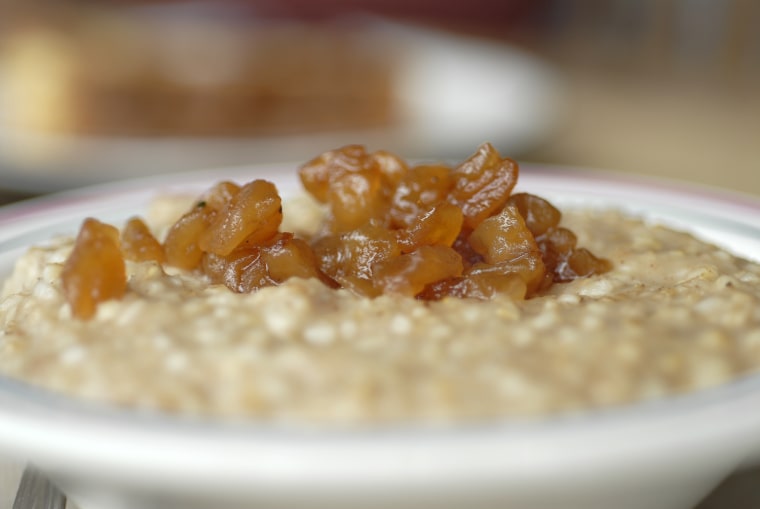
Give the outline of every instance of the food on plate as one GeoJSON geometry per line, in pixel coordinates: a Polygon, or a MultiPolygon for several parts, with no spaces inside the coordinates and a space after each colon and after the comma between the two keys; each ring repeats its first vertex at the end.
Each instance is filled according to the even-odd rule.
{"type": "Polygon", "coordinates": [[[7,11],[10,18],[0,33],[0,67],[4,72],[0,96],[4,123],[28,133],[86,137],[215,136],[286,135],[389,126],[394,122],[394,54],[390,37],[379,44],[366,34],[360,23],[344,24],[261,19],[254,10],[239,4],[236,9],[215,9],[211,3],[200,9],[194,4],[176,3],[155,9],[132,5],[67,4],[47,1],[44,6],[20,5],[7,11]]]}
{"type": "Polygon", "coordinates": [[[453,421],[559,413],[639,401],[720,384],[760,365],[760,266],[693,237],[609,210],[558,209],[548,201],[519,187],[517,164],[485,143],[468,159],[453,167],[442,164],[413,165],[392,154],[352,145],[324,153],[300,167],[304,196],[280,196],[274,183],[259,179],[242,183],[221,181],[195,199],[159,198],[145,220],[131,217],[121,229],[89,217],[75,238],[58,238],[23,255],[5,284],[0,303],[0,371],[58,392],[132,408],[147,408],[188,414],[346,425],[392,422],[453,421]]]}
{"type": "Polygon", "coordinates": [[[259,178],[241,186],[223,180],[207,191],[169,228],[162,245],[139,218],[132,218],[125,227],[120,248],[118,230],[91,218],[85,221],[63,269],[62,283],[73,317],[92,318],[99,302],[123,296],[126,288],[125,259],[150,260],[205,276],[211,283],[222,284],[234,292],[245,293],[280,284],[293,277],[317,279],[334,288],[345,288],[360,296],[375,297],[383,293],[434,300],[450,297],[489,299],[501,294],[523,300],[549,288],[555,281],[564,282],[609,270],[609,261],[598,259],[586,249],[577,247],[575,234],[559,225],[561,214],[547,200],[524,193],[510,195],[519,175],[516,162],[503,157],[487,142],[472,157],[453,169],[445,165],[408,167],[404,161],[387,152],[368,153],[363,146],[353,145],[325,153],[304,165],[299,172],[306,191],[328,207],[322,224],[314,234],[303,239],[279,228],[283,220],[282,200],[275,185],[259,178]]]}

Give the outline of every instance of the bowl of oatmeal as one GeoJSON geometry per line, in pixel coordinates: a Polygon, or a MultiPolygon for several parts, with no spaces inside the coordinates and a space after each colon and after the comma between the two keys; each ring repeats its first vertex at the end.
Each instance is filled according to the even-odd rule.
{"type": "MultiPolygon", "coordinates": [[[[758,200],[675,184],[558,168],[523,168],[510,197],[533,192],[560,209],[561,227],[575,236],[572,251],[541,251],[547,269],[537,276],[533,264],[518,283],[501,278],[477,279],[472,275],[493,275],[506,241],[497,235],[489,248],[470,240],[476,251],[468,267],[451,274],[445,249],[401,248],[392,260],[374,260],[372,278],[347,274],[340,264],[318,266],[329,282],[308,275],[277,280],[273,272],[246,279],[233,265],[183,268],[164,262],[124,260],[125,291],[78,316],[64,282],[86,216],[125,230],[129,219],[139,214],[158,242],[177,235],[175,225],[210,205],[208,190],[224,179],[244,191],[254,181],[274,182],[283,201],[267,209],[284,217],[278,229],[308,240],[330,260],[354,260],[351,249],[330,244],[333,237],[362,242],[385,237],[350,223],[352,218],[304,196],[295,167],[244,168],[157,178],[74,192],[6,209],[0,217],[0,267],[5,284],[1,304],[0,444],[8,454],[35,462],[84,507],[117,507],[126,500],[149,507],[325,506],[628,507],[690,508],[724,477],[758,452],[760,381],[753,374],[760,363],[760,237],[758,200]],[[571,258],[577,248],[601,262],[586,275],[571,258]],[[398,279],[418,251],[426,270],[398,279]],[[561,280],[570,266],[578,277],[561,280]],[[486,287],[500,290],[483,299],[486,287]]],[[[394,229],[429,246],[456,245],[411,222],[394,229]]],[[[479,207],[466,208],[457,231],[483,238],[479,207]]],[[[246,267],[265,257],[307,258],[294,246],[243,260],[246,267]]],[[[485,214],[496,226],[515,223],[502,206],[485,214]]],[[[83,266],[110,266],[99,256],[81,258],[83,266]]],[[[527,227],[543,223],[515,206],[527,227]]],[[[532,232],[539,245],[547,230],[532,232]]]]}

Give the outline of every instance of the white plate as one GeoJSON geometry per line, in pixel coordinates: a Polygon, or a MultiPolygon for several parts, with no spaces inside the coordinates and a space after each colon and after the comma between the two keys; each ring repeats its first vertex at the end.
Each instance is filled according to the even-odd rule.
{"type": "Polygon", "coordinates": [[[502,153],[518,154],[542,141],[557,123],[561,101],[561,85],[555,73],[543,62],[510,46],[413,27],[377,22],[366,33],[368,40],[377,39],[379,44],[402,48],[394,85],[400,117],[400,127],[365,131],[335,132],[310,135],[231,138],[142,138],[47,135],[14,129],[3,122],[0,109],[0,177],[3,187],[35,191],[70,189],[94,183],[200,168],[281,161],[284,154],[290,160],[305,160],[328,148],[358,142],[399,152],[408,157],[462,157],[485,140],[491,140],[502,153]]]}
{"type": "MultiPolygon", "coordinates": [[[[87,509],[113,507],[324,507],[492,507],[585,509],[642,507],[666,509],[688,509],[734,469],[760,453],[760,376],[749,376],[717,388],[654,402],[549,419],[495,421],[445,428],[403,426],[347,431],[286,428],[264,422],[226,423],[120,411],[82,403],[0,377],[0,450],[40,465],[87,509]]],[[[757,259],[760,248],[760,199],[679,184],[567,169],[522,168],[519,188],[545,196],[563,205],[614,206],[692,231],[741,255],[757,259]]],[[[221,177],[245,180],[261,177],[273,179],[287,196],[298,188],[292,167],[259,167],[161,177],[84,190],[17,205],[0,211],[0,275],[7,275],[14,260],[29,244],[43,242],[55,233],[73,233],[86,214],[114,221],[140,212],[156,193],[203,189],[221,177]]]]}

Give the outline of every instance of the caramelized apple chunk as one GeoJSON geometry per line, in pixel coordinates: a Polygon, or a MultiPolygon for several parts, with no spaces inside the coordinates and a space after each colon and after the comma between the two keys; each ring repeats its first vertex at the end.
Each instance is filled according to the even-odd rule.
{"type": "Polygon", "coordinates": [[[485,143],[479,147],[476,153],[453,170],[454,186],[449,197],[450,202],[458,206],[462,209],[465,218],[464,223],[470,229],[476,228],[483,220],[502,209],[517,181],[518,175],[518,166],[516,162],[508,158],[503,158],[490,143],[485,143]]]}
{"type": "Polygon", "coordinates": [[[400,255],[401,251],[394,233],[383,227],[372,223],[368,223],[362,227],[353,231],[340,234],[333,234],[317,239],[313,246],[314,251],[320,264],[320,269],[329,277],[342,286],[360,295],[369,296],[375,296],[379,294],[373,283],[373,266],[378,263],[400,255]]]}
{"type": "Polygon", "coordinates": [[[275,186],[270,182],[263,180],[255,180],[243,186],[215,216],[213,220],[198,237],[198,247],[203,251],[225,256],[229,254],[244,242],[252,246],[259,242],[267,241],[276,234],[282,219],[281,199],[275,186]]]}
{"type": "Polygon", "coordinates": [[[155,237],[147,226],[140,218],[134,217],[129,220],[124,228],[121,237],[121,248],[125,259],[136,262],[153,261],[161,264],[166,261],[166,257],[163,246],[155,237]]]}
{"type": "Polygon", "coordinates": [[[306,241],[294,237],[293,233],[279,233],[269,245],[262,247],[263,258],[266,265],[268,274],[272,281],[279,284],[294,276],[305,279],[312,278],[321,279],[316,258],[311,248],[306,241]]]}
{"type": "Polygon", "coordinates": [[[327,230],[334,232],[344,232],[358,228],[370,220],[384,216],[387,210],[392,190],[406,171],[406,165],[397,157],[385,152],[373,154],[367,153],[364,147],[357,145],[350,145],[339,149],[326,152],[301,167],[299,174],[305,189],[320,202],[328,204],[330,211],[327,230]]]}
{"type": "Polygon", "coordinates": [[[342,148],[325,152],[300,167],[299,174],[300,179],[306,191],[310,193],[318,202],[327,203],[330,193],[330,189],[334,182],[348,173],[362,171],[367,163],[367,155],[364,147],[357,145],[350,145],[342,148]]]}
{"type": "Polygon", "coordinates": [[[559,277],[554,279],[558,281],[570,281],[578,278],[587,277],[596,274],[601,274],[609,271],[612,267],[609,260],[598,258],[585,248],[576,248],[570,255],[567,260],[566,270],[559,277]]]}
{"type": "Polygon", "coordinates": [[[393,192],[405,176],[409,170],[407,163],[397,155],[387,151],[380,150],[372,153],[370,156],[373,162],[377,165],[382,177],[384,191],[389,194],[393,192]]]}
{"type": "MultiPolygon", "coordinates": [[[[228,288],[237,293],[249,293],[264,287],[274,285],[267,272],[265,263],[262,256],[262,250],[259,248],[243,248],[237,250],[223,258],[219,266],[221,270],[221,282],[228,288]]],[[[212,253],[209,256],[219,256],[212,253]]]]}
{"type": "Polygon", "coordinates": [[[73,316],[82,319],[88,319],[95,315],[99,303],[111,299],[121,298],[126,291],[127,279],[124,259],[121,252],[118,228],[88,217],[84,222],[76,239],[73,250],[64,265],[62,273],[62,285],[65,298],[70,307],[73,316]]]}
{"type": "Polygon", "coordinates": [[[223,210],[240,191],[240,186],[233,182],[227,181],[221,181],[214,185],[209,190],[202,194],[198,202],[199,203],[217,212],[223,210]]]}
{"type": "Polygon", "coordinates": [[[167,263],[172,266],[186,270],[193,270],[200,265],[204,253],[199,244],[200,238],[214,220],[216,212],[201,201],[170,227],[164,242],[164,246],[167,263]]]}
{"type": "Polygon", "coordinates": [[[429,211],[416,219],[410,228],[396,230],[398,243],[402,252],[407,253],[413,251],[419,247],[433,245],[452,246],[460,231],[463,220],[463,214],[459,208],[448,203],[442,202],[429,211]]]}
{"type": "Polygon", "coordinates": [[[544,234],[549,230],[558,226],[561,219],[561,212],[546,200],[540,197],[526,193],[517,193],[509,197],[508,203],[513,204],[518,210],[520,214],[524,219],[526,225],[534,237],[538,237],[544,234]]]}
{"type": "Polygon", "coordinates": [[[500,213],[486,219],[473,231],[469,238],[469,242],[475,251],[483,256],[486,263],[495,264],[507,262],[528,256],[539,257],[541,253],[534,238],[516,207],[512,205],[506,205],[500,213]]]}
{"type": "Polygon", "coordinates": [[[468,269],[474,265],[484,261],[483,256],[474,250],[469,241],[472,231],[463,228],[459,233],[452,246],[462,258],[465,269],[468,269]]]}
{"type": "Polygon", "coordinates": [[[421,247],[413,252],[390,258],[377,263],[373,268],[373,278],[375,287],[382,293],[409,296],[415,296],[424,290],[427,285],[443,280],[459,276],[463,269],[461,257],[452,248],[441,245],[430,245],[421,247]]]}
{"type": "Polygon", "coordinates": [[[610,263],[606,260],[598,258],[584,248],[577,248],[577,238],[573,232],[563,227],[555,227],[550,229],[536,239],[542,252],[542,257],[547,267],[547,271],[551,274],[554,282],[568,282],[581,277],[587,277],[594,274],[600,274],[608,271],[611,267],[610,263]]]}
{"type": "Polygon", "coordinates": [[[545,272],[545,266],[542,259],[542,253],[516,206],[508,203],[500,213],[488,218],[481,223],[470,236],[469,241],[473,249],[484,257],[484,263],[474,265],[470,270],[470,274],[479,274],[483,276],[515,274],[521,277],[526,284],[528,295],[532,295],[541,287],[545,272]]]}
{"type": "Polygon", "coordinates": [[[123,257],[138,262],[149,260],[204,275],[213,283],[225,285],[234,292],[245,293],[282,283],[292,277],[315,278],[334,288],[345,288],[360,296],[375,297],[383,293],[435,300],[448,297],[486,299],[502,296],[517,300],[532,297],[556,283],[609,271],[610,263],[577,246],[575,234],[560,225],[561,214],[549,201],[527,193],[511,194],[518,177],[518,165],[510,159],[501,157],[494,147],[486,142],[468,159],[455,168],[440,164],[410,166],[398,156],[386,151],[368,152],[360,145],[350,145],[324,153],[303,165],[298,173],[306,191],[329,209],[319,233],[310,239],[297,238],[293,233],[279,231],[283,217],[281,198],[274,184],[260,179],[241,185],[223,180],[201,195],[192,208],[170,227],[162,246],[139,218],[130,219],[124,230],[120,248],[117,230],[94,220],[86,221],[73,252],[64,269],[64,290],[76,316],[91,317],[99,301],[123,294],[126,283],[123,257]]]}
{"type": "Polygon", "coordinates": [[[423,300],[440,300],[446,297],[467,298],[481,300],[490,300],[499,295],[517,301],[525,299],[527,292],[527,286],[523,278],[516,274],[488,274],[476,273],[444,280],[427,286],[416,298],[423,300]]]}
{"type": "Polygon", "coordinates": [[[423,214],[442,201],[446,200],[454,184],[454,180],[451,169],[443,165],[424,165],[415,167],[408,171],[398,184],[393,194],[391,207],[389,213],[392,226],[398,228],[409,227],[423,214]]]}
{"type": "Polygon", "coordinates": [[[294,238],[293,233],[279,233],[265,243],[255,246],[242,245],[226,256],[210,253],[204,253],[202,269],[213,283],[221,284],[238,293],[248,293],[264,287],[277,285],[293,277],[321,279],[323,276],[318,271],[316,258],[308,244],[301,239],[294,238]]]}

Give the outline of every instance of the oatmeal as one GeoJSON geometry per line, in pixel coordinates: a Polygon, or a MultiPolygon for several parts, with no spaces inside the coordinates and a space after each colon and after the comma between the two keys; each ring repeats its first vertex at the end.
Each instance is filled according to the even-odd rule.
{"type": "MultiPolygon", "coordinates": [[[[160,256],[137,256],[169,237],[179,216],[212,224],[195,202],[177,212],[176,199],[168,200],[144,225],[130,221],[122,231],[122,248],[133,254],[125,257],[126,288],[118,297],[103,299],[88,319],[76,318],[66,299],[63,275],[71,259],[76,239],[60,239],[28,251],[5,284],[0,302],[0,370],[6,375],[89,400],[196,415],[345,424],[417,421],[447,421],[552,414],[651,399],[720,384],[760,366],[760,267],[693,237],[611,211],[563,210],[560,228],[550,207],[526,208],[526,201],[539,199],[519,193],[505,197],[533,229],[534,241],[561,244],[571,238],[572,251],[541,250],[545,273],[531,290],[522,278],[521,296],[511,291],[494,291],[486,298],[450,290],[472,271],[429,284],[417,293],[368,291],[366,280],[331,285],[320,272],[299,274],[257,287],[253,292],[238,291],[203,266],[206,255],[185,251],[195,265],[191,268],[169,264],[160,256]],[[578,251],[590,260],[608,260],[587,277],[579,277],[564,254],[578,251]],[[528,218],[528,209],[550,219],[528,218]],[[545,274],[550,274],[555,284],[546,284],[545,274]]],[[[265,207],[285,219],[279,230],[293,232],[291,239],[315,240],[366,227],[348,211],[303,198],[265,207]]],[[[467,212],[461,220],[471,237],[483,222],[504,213],[504,203],[483,214],[483,208],[463,206],[456,197],[445,202],[467,212]]],[[[485,233],[471,243],[480,257],[468,266],[499,265],[498,254],[489,254],[485,233]]],[[[201,243],[226,252],[229,233],[210,235],[201,243]]],[[[396,209],[396,222],[412,221],[431,210],[413,211],[409,207],[396,209]]],[[[265,220],[237,240],[272,226],[265,220]]]]}

